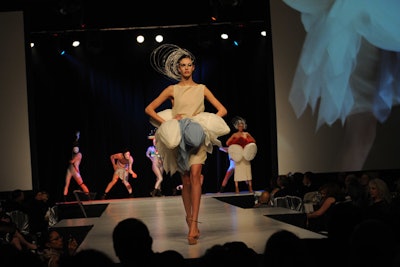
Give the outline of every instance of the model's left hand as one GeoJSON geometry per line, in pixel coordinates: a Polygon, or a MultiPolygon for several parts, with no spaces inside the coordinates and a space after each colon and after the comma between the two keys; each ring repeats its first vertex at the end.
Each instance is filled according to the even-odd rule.
{"type": "Polygon", "coordinates": [[[133,178],[137,178],[137,174],[131,170],[130,172],[133,178]]]}

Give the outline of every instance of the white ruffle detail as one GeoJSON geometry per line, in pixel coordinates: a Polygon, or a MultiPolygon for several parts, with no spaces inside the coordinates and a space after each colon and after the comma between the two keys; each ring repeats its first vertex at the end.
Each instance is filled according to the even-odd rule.
{"type": "MultiPolygon", "coordinates": [[[[180,127],[178,122],[176,119],[172,119],[172,109],[167,109],[157,113],[160,116],[167,121],[160,125],[151,120],[150,123],[154,126],[158,128],[155,135],[156,137],[156,146],[163,160],[164,170],[172,175],[178,171],[177,156],[178,151],[177,148],[181,139],[180,127]]],[[[207,153],[212,153],[214,145],[221,147],[222,146],[221,142],[218,138],[229,133],[230,129],[224,120],[224,119],[213,113],[206,112],[202,112],[191,118],[194,121],[200,124],[204,130],[205,136],[205,140],[204,142],[207,148],[207,153]]]]}

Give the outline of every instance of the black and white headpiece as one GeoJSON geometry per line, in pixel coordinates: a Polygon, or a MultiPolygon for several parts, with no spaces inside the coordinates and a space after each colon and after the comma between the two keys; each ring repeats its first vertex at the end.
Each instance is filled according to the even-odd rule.
{"type": "Polygon", "coordinates": [[[164,75],[173,80],[180,81],[181,77],[180,73],[178,69],[178,61],[184,56],[188,56],[194,63],[195,59],[194,55],[189,51],[178,46],[173,44],[163,44],[152,51],[150,58],[150,63],[153,68],[158,72],[164,75]]]}

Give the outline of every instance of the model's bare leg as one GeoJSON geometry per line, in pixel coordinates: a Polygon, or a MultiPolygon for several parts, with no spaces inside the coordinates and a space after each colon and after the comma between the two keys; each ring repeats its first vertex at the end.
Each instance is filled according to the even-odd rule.
{"type": "Polygon", "coordinates": [[[248,182],[249,193],[253,193],[252,182],[252,180],[248,180],[247,182],[248,182]]]}
{"type": "Polygon", "coordinates": [[[70,182],[72,175],[68,170],[66,175],[65,182],[64,191],[63,193],[64,197],[68,195],[69,185],[70,187],[70,182]]]}
{"type": "Polygon", "coordinates": [[[235,193],[237,193],[237,195],[240,191],[239,190],[239,186],[238,181],[235,181],[235,193]]]}
{"type": "Polygon", "coordinates": [[[163,180],[163,170],[162,165],[160,166],[155,165],[157,164],[153,164],[152,168],[154,173],[156,176],[156,180],[153,191],[150,192],[150,193],[152,197],[159,196],[157,197],[162,196],[161,188],[161,184],[163,180]]]}
{"type": "Polygon", "coordinates": [[[361,113],[359,114],[350,115],[346,120],[344,128],[345,129],[342,147],[342,153],[339,153],[340,158],[340,162],[339,171],[357,171],[362,169],[367,157],[374,142],[376,134],[377,121],[372,113],[361,113]]]}
{"type": "Polygon", "coordinates": [[[83,183],[81,183],[80,186],[83,192],[85,192],[87,195],[89,192],[89,190],[87,186],[83,183]]]}
{"type": "Polygon", "coordinates": [[[227,171],[223,180],[222,185],[224,188],[228,182],[234,171],[234,169],[231,169],[227,171]]]}
{"type": "Polygon", "coordinates": [[[202,164],[193,164],[191,167],[189,180],[190,186],[190,192],[186,196],[185,188],[187,180],[187,177],[184,178],[183,183],[183,187],[182,194],[184,201],[185,209],[187,216],[187,221],[189,226],[188,241],[190,245],[196,244],[199,237],[198,221],[202,190],[202,179],[204,178],[201,172],[202,168],[202,164]],[[188,207],[187,203],[190,203],[190,207],[188,207]],[[188,199],[184,198],[188,197],[188,199]]]}
{"type": "Polygon", "coordinates": [[[154,170],[154,172],[156,175],[156,182],[154,188],[157,189],[161,189],[161,184],[163,180],[163,175],[161,171],[160,172],[160,168],[159,170],[158,168],[154,170]]]}
{"type": "Polygon", "coordinates": [[[352,115],[347,116],[344,127],[344,138],[342,148],[342,153],[338,155],[342,159],[338,161],[340,164],[339,171],[358,171],[362,169],[366,159],[374,142],[376,134],[377,120],[370,110],[372,105],[380,75],[381,57],[381,51],[364,39],[363,38],[357,58],[357,64],[350,78],[350,84],[355,101],[352,115]]]}
{"type": "Polygon", "coordinates": [[[181,176],[182,184],[182,194],[181,194],[185,211],[186,215],[186,220],[189,228],[192,219],[191,198],[191,191],[190,174],[188,173],[186,173],[181,176]]]}
{"type": "Polygon", "coordinates": [[[119,178],[118,175],[114,175],[116,176],[113,176],[112,180],[109,182],[105,190],[105,193],[106,195],[117,182],[119,178]]]}
{"type": "Polygon", "coordinates": [[[133,191],[131,186],[129,182],[125,180],[123,182],[130,196],[132,197],[132,193],[133,191]]]}
{"type": "Polygon", "coordinates": [[[226,186],[230,178],[234,172],[234,168],[232,169],[228,169],[226,173],[222,182],[221,187],[219,191],[220,193],[224,192],[226,186]]]}
{"type": "Polygon", "coordinates": [[[82,191],[86,193],[87,194],[89,193],[89,189],[88,188],[84,183],[82,178],[79,173],[75,176],[74,177],[74,178],[77,184],[81,187],[82,191]]]}

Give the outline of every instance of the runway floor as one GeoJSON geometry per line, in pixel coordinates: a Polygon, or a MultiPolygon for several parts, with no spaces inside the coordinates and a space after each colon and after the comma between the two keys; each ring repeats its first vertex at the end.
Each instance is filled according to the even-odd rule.
{"type": "Polygon", "coordinates": [[[157,252],[173,249],[181,253],[185,258],[189,259],[201,257],[207,249],[216,244],[224,244],[225,242],[242,241],[258,253],[263,253],[265,244],[270,235],[281,229],[292,231],[301,238],[326,238],[325,236],[266,216],[267,215],[294,214],[299,212],[288,209],[275,207],[243,208],[219,200],[215,197],[238,197],[248,195],[253,195],[243,191],[239,194],[229,193],[207,194],[202,195],[200,214],[199,218],[201,235],[197,245],[188,245],[186,237],[188,233],[181,196],[175,196],[102,200],[82,201],[83,206],[109,203],[100,217],[66,219],[62,219],[53,227],[93,226],[79,246],[79,250],[91,248],[98,249],[108,254],[116,262],[120,262],[113,251],[112,232],[117,223],[125,218],[134,217],[139,218],[145,222],[149,229],[153,239],[153,250],[157,252]]]}

